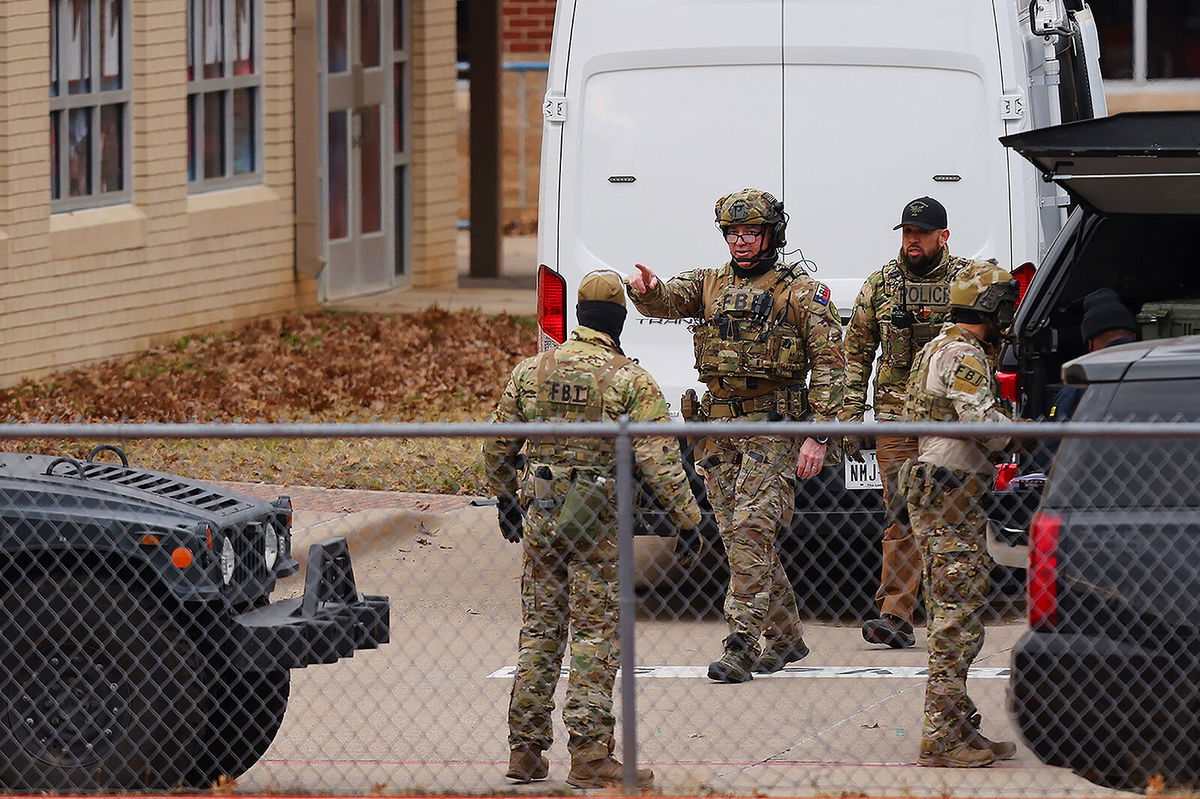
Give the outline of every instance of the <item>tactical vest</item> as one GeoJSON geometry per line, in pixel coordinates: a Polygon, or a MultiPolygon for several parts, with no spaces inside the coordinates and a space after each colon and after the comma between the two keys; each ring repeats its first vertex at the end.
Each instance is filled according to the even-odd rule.
{"type": "Polygon", "coordinates": [[[881,351],[880,370],[890,369],[902,374],[907,374],[917,353],[937,335],[943,325],[950,320],[949,297],[949,285],[960,267],[952,263],[949,272],[942,280],[919,282],[912,280],[894,263],[883,268],[883,292],[886,299],[879,313],[881,351]],[[912,314],[913,323],[907,328],[893,326],[891,318],[893,312],[905,310],[912,314]]]}
{"type": "Polygon", "coordinates": [[[781,280],[769,289],[735,285],[730,279],[707,311],[707,319],[692,325],[696,369],[702,382],[719,380],[721,385],[734,391],[750,389],[757,380],[793,382],[805,379],[809,366],[802,333],[787,317],[792,286],[790,282],[781,280]]]}
{"type": "MultiPolygon", "coordinates": [[[[936,348],[925,348],[920,354],[912,369],[905,400],[903,419],[907,421],[957,421],[957,414],[949,397],[933,395],[927,388],[929,366],[936,348]]],[[[956,327],[948,330],[947,336],[952,339],[962,340],[962,333],[955,333],[960,329],[956,327]]]]}
{"type": "MultiPolygon", "coordinates": [[[[572,364],[561,364],[557,358],[557,350],[549,350],[543,357],[536,372],[537,392],[535,402],[535,419],[546,422],[598,422],[606,419],[604,397],[617,371],[633,361],[621,354],[612,354],[599,369],[572,364]]],[[[560,439],[530,439],[527,445],[530,458],[533,462],[581,467],[610,465],[613,461],[613,443],[611,439],[560,439]]]]}

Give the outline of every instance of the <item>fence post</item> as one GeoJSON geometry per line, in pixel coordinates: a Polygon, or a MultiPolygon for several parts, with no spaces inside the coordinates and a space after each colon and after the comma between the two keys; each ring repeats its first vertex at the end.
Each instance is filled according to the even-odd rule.
{"type": "Polygon", "coordinates": [[[619,608],[620,680],[622,703],[621,721],[622,725],[623,788],[627,796],[637,793],[637,750],[635,676],[635,625],[636,607],[633,538],[633,491],[634,487],[632,445],[628,431],[629,417],[623,414],[619,420],[619,431],[614,443],[616,466],[617,492],[619,608]]]}

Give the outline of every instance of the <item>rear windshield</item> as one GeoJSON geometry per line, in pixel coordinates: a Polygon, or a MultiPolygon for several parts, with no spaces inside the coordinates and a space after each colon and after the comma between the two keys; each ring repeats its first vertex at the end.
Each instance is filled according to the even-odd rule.
{"type": "Polygon", "coordinates": [[[1200,269],[1185,266],[1194,262],[1196,230],[1200,230],[1200,216],[1124,216],[1102,217],[1077,211],[1080,226],[1070,225],[1042,269],[1067,273],[1050,300],[1047,329],[1025,343],[1039,352],[1035,375],[1030,377],[1030,402],[1023,411],[1029,418],[1044,418],[1061,386],[1059,379],[1062,364],[1087,352],[1080,330],[1085,295],[1102,286],[1116,290],[1124,305],[1136,316],[1137,336],[1144,340],[1200,333],[1200,269]]]}
{"type": "MultiPolygon", "coordinates": [[[[1049,507],[1104,508],[1200,508],[1200,439],[1147,439],[1105,438],[1101,439],[1064,439],[1053,465],[1046,498],[1049,507]]],[[[1200,379],[1133,381],[1117,384],[1114,391],[1108,386],[1097,386],[1086,389],[1074,421],[1200,422],[1200,379]],[[1111,395],[1111,402],[1103,401],[1105,394],[1111,395]]]]}
{"type": "Polygon", "coordinates": [[[1141,338],[1162,338],[1191,332],[1172,328],[1162,317],[1163,306],[1178,304],[1186,308],[1200,307],[1200,269],[1195,268],[1195,249],[1200,216],[1126,216],[1101,218],[1081,250],[1074,254],[1069,277],[1050,321],[1059,331],[1060,348],[1065,360],[1084,353],[1086,349],[1079,333],[1083,297],[1098,287],[1114,288],[1126,306],[1140,314],[1147,303],[1151,306],[1139,321],[1141,338]]]}

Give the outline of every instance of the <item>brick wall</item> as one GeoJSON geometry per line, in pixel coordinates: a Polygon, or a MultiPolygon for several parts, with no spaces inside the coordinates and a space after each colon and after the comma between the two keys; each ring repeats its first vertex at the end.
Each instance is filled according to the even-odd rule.
{"type": "Polygon", "coordinates": [[[502,56],[507,59],[544,60],[549,55],[556,0],[503,0],[502,11],[502,56]]]}
{"type": "Polygon", "coordinates": [[[413,0],[411,46],[413,56],[412,101],[412,286],[417,287],[452,287],[458,284],[455,242],[458,170],[455,145],[456,120],[455,103],[456,5],[454,0],[413,0]]]}
{"type": "Polygon", "coordinates": [[[291,0],[264,0],[263,181],[260,185],[202,194],[188,194],[184,3],[131,3],[132,13],[132,203],[55,215],[50,213],[48,116],[49,4],[44,0],[4,0],[0,5],[0,55],[0,280],[6,289],[0,297],[0,384],[100,359],[129,354],[197,330],[229,326],[315,304],[315,283],[294,273],[291,29],[291,0]]]}

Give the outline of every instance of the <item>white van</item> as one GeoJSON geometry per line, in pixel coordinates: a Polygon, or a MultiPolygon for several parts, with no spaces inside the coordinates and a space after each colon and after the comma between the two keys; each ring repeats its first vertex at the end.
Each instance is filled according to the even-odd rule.
{"type": "MultiPolygon", "coordinates": [[[[1026,161],[997,142],[1003,135],[1105,113],[1093,16],[1081,0],[879,0],[559,0],[545,96],[539,213],[539,330],[542,349],[559,344],[573,324],[574,295],[582,274],[600,267],[627,273],[640,261],[665,278],[687,269],[724,264],[729,252],[712,219],[715,199],[745,186],[769,190],[785,203],[789,260],[808,259],[813,274],[831,287],[833,301],[845,319],[866,276],[898,253],[900,235],[892,230],[906,200],[933,195],[948,208],[952,253],[997,259],[1009,269],[1037,262],[1061,225],[1067,200],[1026,161]]],[[[631,308],[622,343],[657,378],[675,412],[683,390],[697,386],[687,322],[644,318],[631,308]]],[[[837,474],[837,479],[865,489],[878,483],[873,475],[837,474]]]]}

